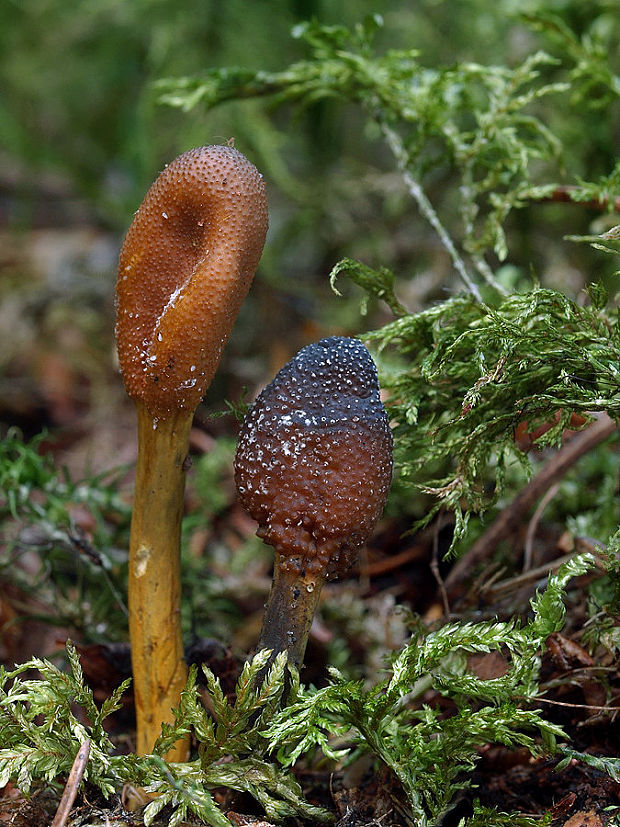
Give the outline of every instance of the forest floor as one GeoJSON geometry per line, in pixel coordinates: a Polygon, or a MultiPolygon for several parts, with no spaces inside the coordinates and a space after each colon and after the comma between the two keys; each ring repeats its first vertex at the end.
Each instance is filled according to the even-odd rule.
{"type": "MultiPolygon", "coordinates": [[[[75,480],[120,466],[130,469],[136,454],[135,415],[123,392],[115,367],[112,333],[113,297],[101,274],[112,272],[117,240],[102,232],[86,227],[70,234],[41,229],[30,234],[26,261],[26,246],[5,238],[2,273],[0,420],[3,435],[16,426],[27,438],[47,429],[46,447],[75,480]],[[87,262],[91,281],[70,277],[87,262]],[[38,273],[32,284],[22,285],[19,273],[38,273]],[[80,268],[67,266],[67,260],[80,261],[80,268]],[[71,304],[66,303],[67,290],[74,290],[71,304]]],[[[408,630],[396,607],[405,606],[432,628],[445,622],[528,616],[530,598],[546,583],[547,573],[576,549],[564,526],[547,522],[540,510],[518,508],[512,500],[498,516],[508,527],[500,541],[487,543],[465,574],[449,575],[453,564],[443,559],[452,525],[446,517],[419,535],[409,536],[407,519],[392,513],[385,516],[357,568],[326,588],[322,608],[313,626],[302,681],[320,686],[326,679],[326,667],[341,637],[351,662],[371,673],[380,667],[382,653],[402,645],[408,630]],[[530,549],[525,566],[523,548],[530,549]]],[[[556,772],[557,759],[532,758],[529,751],[485,744],[470,782],[443,821],[443,827],[455,827],[471,813],[473,798],[500,811],[548,819],[554,827],[599,827],[619,823],[620,785],[602,773],[575,761],[556,772]]],[[[566,627],[548,640],[542,662],[540,706],[548,719],[562,726],[579,752],[617,756],[620,748],[620,665],[603,645],[592,651],[582,640],[589,614],[588,588],[601,572],[595,571],[573,583],[568,593],[566,627]]],[[[78,643],[84,670],[99,702],[129,674],[129,651],[123,642],[82,640],[77,630],[36,618],[52,610],[36,595],[22,593],[5,572],[0,580],[0,656],[6,666],[33,656],[57,655],[69,635],[78,643]]],[[[307,799],[330,809],[339,827],[411,825],[403,792],[389,772],[363,759],[343,769],[301,766],[297,774],[307,799]]],[[[222,573],[235,583],[228,593],[239,619],[230,638],[195,636],[187,659],[207,663],[220,678],[225,692],[232,693],[244,657],[255,643],[270,579],[270,557],[266,552],[246,574],[222,573]]],[[[240,548],[252,540],[255,526],[237,504],[230,470],[220,475],[220,498],[212,519],[189,532],[190,554],[199,561],[210,548],[240,548]]],[[[54,826],[141,825],[138,794],[129,788],[109,802],[88,785],[79,795],[71,812],[54,826]]],[[[18,827],[41,827],[52,822],[66,779],[38,788],[27,799],[10,783],[0,794],[0,823],[18,827]]],[[[235,422],[198,415],[191,437],[194,465],[210,452],[218,436],[234,436],[235,422]]],[[[221,790],[216,796],[232,824],[268,827],[248,799],[232,799],[221,790]]],[[[133,739],[132,700],[129,692],[124,707],[111,719],[111,731],[120,751],[131,750],[133,739]]],[[[503,674],[508,666],[499,653],[470,658],[474,673],[491,678],[503,674]]],[[[92,530],[91,515],[77,508],[72,521],[87,539],[92,530]]],[[[451,704],[430,690],[418,703],[441,707],[450,716],[451,704]]],[[[201,507],[200,497],[190,483],[185,506],[190,515],[201,507]]],[[[118,482],[124,497],[131,502],[131,470],[118,482]]],[[[219,564],[216,552],[209,565],[213,574],[219,564]]],[[[543,456],[539,466],[555,461],[552,455],[543,456]]],[[[154,824],[168,824],[164,813],[154,824]]],[[[581,437],[567,434],[567,444],[581,437]]],[[[19,525],[22,538],[29,526],[19,525]]]]}

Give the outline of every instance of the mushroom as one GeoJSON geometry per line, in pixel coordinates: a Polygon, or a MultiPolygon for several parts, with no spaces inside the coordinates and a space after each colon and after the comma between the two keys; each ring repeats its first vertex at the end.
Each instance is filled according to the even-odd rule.
{"type": "Polygon", "coordinates": [[[235,481],[241,502],[259,525],[257,534],[275,548],[274,578],[265,611],[258,647],[273,649],[272,656],[287,650],[289,662],[301,667],[310,628],[324,581],[348,568],[355,559],[359,548],[367,541],[384,508],[392,478],[392,437],[385,409],[380,399],[376,367],[365,345],[353,338],[329,337],[303,348],[259,395],[246,417],[239,437],[235,461],[235,481]]]}
{"type": "MultiPolygon", "coordinates": [[[[207,146],[188,151],[169,164],[151,186],[128,231],[119,257],[116,332],[121,372],[127,392],[136,404],[138,419],[138,453],[129,558],[129,625],[136,708],[138,755],[151,752],[163,722],[171,722],[188,675],[183,655],[180,609],[180,536],[186,464],[193,414],[212,379],[241,304],[248,290],[263,249],[268,222],[263,177],[241,153],[229,146],[207,146]]],[[[171,760],[185,760],[189,743],[178,743],[167,757],[171,760]]]]}

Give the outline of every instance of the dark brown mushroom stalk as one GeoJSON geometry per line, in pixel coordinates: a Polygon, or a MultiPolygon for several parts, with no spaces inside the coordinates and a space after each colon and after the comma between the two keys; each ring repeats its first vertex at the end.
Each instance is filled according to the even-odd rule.
{"type": "MultiPolygon", "coordinates": [[[[120,365],[126,389],[136,404],[138,416],[138,456],[129,555],[129,625],[137,725],[137,752],[150,754],[164,722],[171,722],[187,677],[181,630],[180,601],[180,535],[189,434],[194,412],[212,379],[235,319],[248,290],[261,254],[267,229],[267,209],[262,176],[242,154],[229,146],[210,146],[190,150],[168,165],[150,188],[129,229],[121,251],[117,284],[117,314],[116,331],[120,365]]],[[[187,740],[168,753],[169,760],[185,760],[190,745],[187,740]]]]}
{"type": "Polygon", "coordinates": [[[302,665],[310,628],[324,582],[347,569],[354,561],[361,546],[367,541],[384,508],[392,478],[392,437],[385,409],[380,399],[376,367],[366,347],[354,338],[330,337],[302,349],[260,394],[247,415],[240,434],[235,461],[235,480],[242,504],[259,524],[257,534],[275,548],[274,578],[264,617],[258,648],[288,653],[289,662],[298,667],[302,665]]]}

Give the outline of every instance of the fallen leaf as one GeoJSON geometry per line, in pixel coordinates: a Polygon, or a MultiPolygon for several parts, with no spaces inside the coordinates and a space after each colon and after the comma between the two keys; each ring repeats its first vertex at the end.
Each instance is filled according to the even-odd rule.
{"type": "Polygon", "coordinates": [[[564,827],[603,827],[603,822],[599,816],[592,810],[586,812],[582,811],[576,813],[572,816],[564,823],[564,827]]]}

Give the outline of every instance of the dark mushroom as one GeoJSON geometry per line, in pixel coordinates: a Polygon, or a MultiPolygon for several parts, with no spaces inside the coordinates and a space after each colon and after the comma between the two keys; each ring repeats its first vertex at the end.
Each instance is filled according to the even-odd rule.
{"type": "Polygon", "coordinates": [[[239,438],[235,462],[235,479],[241,502],[259,525],[257,534],[275,548],[274,578],[265,613],[259,647],[288,652],[289,661],[299,667],[303,661],[308,635],[324,581],[349,567],[370,535],[383,510],[392,478],[392,437],[386,412],[380,398],[376,367],[366,347],[354,338],[330,337],[302,349],[263,390],[246,416],[239,438]]]}

